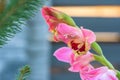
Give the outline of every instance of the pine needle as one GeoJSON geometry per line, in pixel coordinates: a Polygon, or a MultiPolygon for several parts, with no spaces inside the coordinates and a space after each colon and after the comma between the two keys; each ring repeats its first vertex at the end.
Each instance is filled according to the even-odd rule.
{"type": "Polygon", "coordinates": [[[4,12],[0,14],[0,47],[5,44],[6,44],[6,40],[7,41],[14,36],[17,32],[21,31],[20,25],[25,23],[24,22],[24,21],[31,18],[39,8],[41,5],[42,7],[43,1],[41,0],[10,0],[10,4],[7,6],[6,10],[2,11],[4,12]]]}

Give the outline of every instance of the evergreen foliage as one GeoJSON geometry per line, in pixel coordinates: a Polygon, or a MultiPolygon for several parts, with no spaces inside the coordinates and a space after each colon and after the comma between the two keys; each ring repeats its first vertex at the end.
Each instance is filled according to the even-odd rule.
{"type": "Polygon", "coordinates": [[[29,66],[27,65],[22,68],[21,69],[19,74],[17,78],[17,80],[26,80],[26,79],[28,75],[29,73],[30,75],[31,70],[29,66]]]}
{"type": "Polygon", "coordinates": [[[8,38],[12,38],[14,35],[15,34],[20,31],[21,31],[20,25],[25,23],[24,22],[24,21],[32,17],[39,8],[38,7],[42,6],[43,1],[41,0],[9,0],[9,3],[4,10],[4,12],[3,10],[0,14],[0,47],[4,44],[10,39],[8,38]]]}

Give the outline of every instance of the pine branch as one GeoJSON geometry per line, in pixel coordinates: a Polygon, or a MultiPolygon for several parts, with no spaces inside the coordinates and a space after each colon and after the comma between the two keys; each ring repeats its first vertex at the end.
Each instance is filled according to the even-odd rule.
{"type": "Polygon", "coordinates": [[[26,80],[26,78],[30,73],[31,71],[29,66],[27,65],[23,67],[20,71],[19,76],[18,74],[17,80],[26,80]]]}
{"type": "Polygon", "coordinates": [[[1,0],[0,3],[0,12],[1,14],[4,10],[6,6],[5,7],[6,3],[6,0],[1,0]]]}
{"type": "Polygon", "coordinates": [[[0,16],[0,47],[4,44],[10,39],[8,38],[12,38],[17,32],[21,31],[20,25],[25,23],[24,22],[24,21],[32,17],[35,13],[35,11],[37,11],[39,6],[42,6],[42,2],[44,1],[40,0],[11,0],[10,3],[6,9],[0,16]]]}

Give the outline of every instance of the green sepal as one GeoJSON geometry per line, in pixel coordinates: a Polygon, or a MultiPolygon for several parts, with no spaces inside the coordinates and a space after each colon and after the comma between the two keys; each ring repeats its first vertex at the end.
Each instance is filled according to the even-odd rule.
{"type": "Polygon", "coordinates": [[[104,55],[101,56],[97,55],[94,54],[94,56],[95,60],[102,64],[102,65],[106,66],[110,69],[111,69],[115,70],[113,65],[104,57],[104,55]]]}
{"type": "Polygon", "coordinates": [[[67,23],[69,25],[76,27],[77,26],[72,18],[66,14],[63,13],[63,14],[57,16],[58,18],[62,18],[66,24],[67,23]]]}

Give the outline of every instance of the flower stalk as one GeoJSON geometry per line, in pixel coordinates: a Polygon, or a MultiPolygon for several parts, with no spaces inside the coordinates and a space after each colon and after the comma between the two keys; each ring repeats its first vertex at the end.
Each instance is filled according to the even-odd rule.
{"type": "Polygon", "coordinates": [[[99,45],[96,41],[96,37],[93,31],[92,31],[88,29],[84,29],[83,27],[79,28],[75,25],[74,26],[74,21],[67,15],[51,8],[45,7],[42,11],[44,17],[49,26],[49,30],[50,32],[54,31],[53,36],[54,34],[54,40],[59,41],[61,41],[68,45],[68,47],[63,47],[55,51],[54,56],[59,60],[70,64],[70,68],[67,70],[74,72],[79,72],[82,80],[118,80],[118,79],[120,80],[120,72],[116,70],[115,69],[111,63],[107,60],[103,54],[101,47],[99,45]],[[104,66],[96,68],[89,63],[95,60],[99,62],[104,66]],[[92,48],[97,54],[92,54],[89,50],[92,48]],[[69,18],[68,19],[68,20],[65,19],[69,18]]]}
{"type": "Polygon", "coordinates": [[[99,56],[94,54],[94,56],[95,60],[99,62],[103,65],[108,67],[109,69],[113,69],[114,71],[114,68],[112,64],[103,56],[99,56]]]}
{"type": "Polygon", "coordinates": [[[118,78],[120,80],[120,71],[116,70],[117,75],[116,73],[116,75],[118,78]]]}

